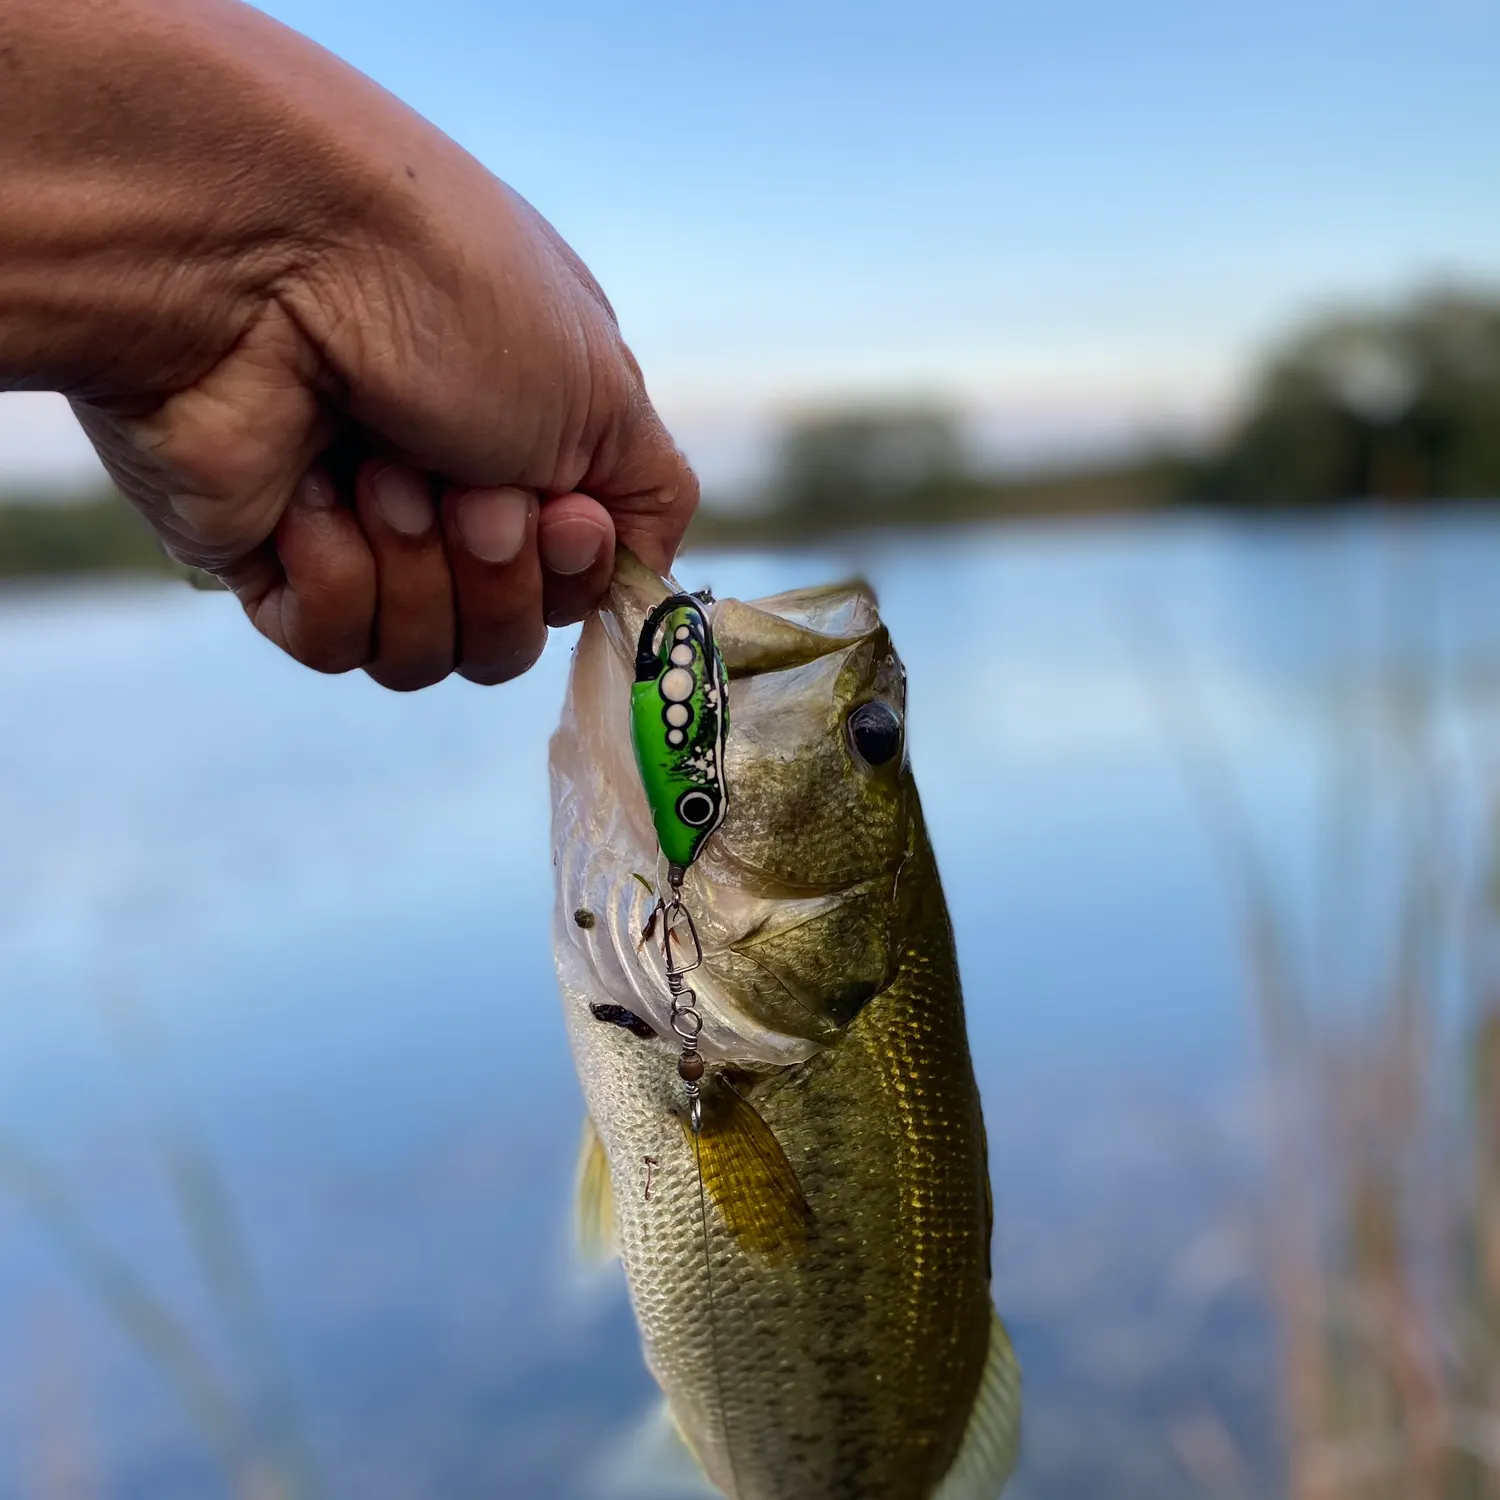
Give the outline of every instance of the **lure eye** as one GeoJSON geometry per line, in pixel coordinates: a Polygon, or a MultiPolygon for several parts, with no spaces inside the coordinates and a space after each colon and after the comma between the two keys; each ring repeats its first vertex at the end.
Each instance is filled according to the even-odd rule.
{"type": "Polygon", "coordinates": [[[856,753],[867,765],[874,767],[887,764],[899,754],[902,741],[902,724],[895,711],[886,703],[876,700],[861,704],[850,713],[847,720],[847,729],[851,745],[856,753]]]}
{"type": "Polygon", "coordinates": [[[696,829],[707,825],[712,819],[717,809],[717,803],[711,795],[704,790],[694,789],[682,794],[676,805],[677,815],[691,828],[696,829]]]}

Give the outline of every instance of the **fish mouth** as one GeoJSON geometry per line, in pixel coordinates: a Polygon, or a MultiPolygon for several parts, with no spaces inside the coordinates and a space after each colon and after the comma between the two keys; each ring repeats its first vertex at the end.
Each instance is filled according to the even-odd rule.
{"type": "MultiPolygon", "coordinates": [[[[841,618],[836,623],[861,627],[850,633],[823,630],[754,603],[729,598],[716,602],[706,591],[692,596],[708,605],[714,641],[731,681],[794,668],[849,648],[885,631],[879,620],[841,618]]],[[[606,638],[619,662],[634,666],[645,622],[666,599],[687,593],[672,577],[659,575],[625,547],[618,550],[615,574],[597,613],[606,638]]],[[[715,885],[729,885],[765,901],[796,902],[839,893],[844,882],[825,883],[790,880],[727,846],[722,838],[713,838],[704,846],[701,878],[715,885]]],[[[850,585],[780,596],[762,603],[772,605],[792,598],[840,596],[864,586],[850,585]]],[[[873,614],[873,597],[866,589],[861,602],[867,600],[873,614]]],[[[820,617],[819,624],[834,623],[820,617]]]]}
{"type": "MultiPolygon", "coordinates": [[[[564,727],[554,741],[554,786],[581,791],[562,815],[586,849],[564,850],[559,891],[559,932],[569,944],[585,951],[596,980],[616,1003],[647,1019],[660,1036],[670,1036],[670,1005],[658,942],[643,941],[658,895],[668,895],[650,811],[635,762],[626,709],[642,629],[664,600],[686,591],[621,548],[611,584],[580,639],[564,727]],[[618,913],[583,932],[570,921],[575,905],[618,913]],[[570,889],[574,866],[581,872],[578,889],[570,889]]],[[[831,1042],[843,1018],[820,1014],[796,979],[796,931],[834,921],[861,905],[843,883],[790,882],[745,857],[716,833],[687,872],[681,894],[702,939],[702,965],[690,978],[705,1022],[699,1048],[710,1060],[783,1066],[802,1062],[831,1042]]],[[[750,603],[728,598],[709,605],[714,637],[732,681],[800,667],[858,644],[882,629],[869,591],[837,586],[750,603]]],[[[866,996],[869,982],[862,981],[849,1006],[866,996]]],[[[729,784],[730,818],[734,816],[734,787],[729,784]]]]}
{"type": "MultiPolygon", "coordinates": [[[[681,589],[621,549],[614,580],[596,612],[586,619],[574,659],[571,685],[551,755],[558,875],[555,926],[558,942],[589,970],[597,999],[606,998],[646,1020],[659,1037],[671,1038],[671,1006],[660,944],[661,922],[652,912],[665,889],[660,852],[628,729],[628,700],[639,633],[653,609],[681,589]],[[588,909],[593,919],[585,927],[573,921],[575,909],[588,909]]],[[[788,1065],[804,1060],[818,1049],[796,1036],[782,1036],[740,1008],[732,986],[717,981],[708,969],[716,952],[764,919],[764,912],[741,912],[737,894],[710,883],[696,866],[688,871],[685,900],[704,934],[704,966],[691,977],[704,1025],[698,1046],[708,1060],[788,1065]]]]}
{"type": "MultiPolygon", "coordinates": [[[[698,1047],[712,1061],[757,1061],[779,1066],[804,1060],[814,1050],[803,1036],[782,1035],[758,1021],[736,1002],[735,986],[714,975],[720,958],[767,921],[767,910],[734,880],[727,886],[694,863],[686,873],[682,896],[701,936],[701,963],[690,976],[704,1024],[698,1047]]],[[[621,734],[608,748],[610,763],[604,778],[620,807],[627,838],[613,852],[633,871],[651,878],[630,878],[625,889],[630,912],[629,930],[641,934],[633,953],[622,953],[619,938],[602,972],[624,980],[660,1035],[671,1036],[670,1005],[660,941],[645,940],[646,932],[660,933],[652,908],[658,898],[671,896],[662,882],[663,866],[632,752],[621,734]]],[[[614,576],[580,647],[580,652],[607,649],[609,664],[591,658],[586,664],[620,694],[622,711],[645,623],[665,600],[687,592],[672,577],[658,574],[625,548],[618,551],[614,576]]],[[[605,702],[595,701],[592,713],[602,715],[611,711],[605,702]]]]}
{"type": "MultiPolygon", "coordinates": [[[[884,632],[873,592],[861,579],[846,583],[794,591],[751,603],[733,598],[716,601],[706,591],[691,595],[708,605],[715,641],[730,680],[792,669],[855,646],[884,632]]],[[[624,547],[618,549],[615,574],[597,612],[613,648],[625,661],[633,661],[646,618],[668,597],[687,593],[672,577],[659,575],[624,547]]]]}
{"type": "Polygon", "coordinates": [[[648,567],[627,548],[619,547],[617,551],[614,575],[604,598],[598,607],[598,618],[614,651],[627,663],[634,660],[641,631],[650,613],[666,599],[683,591],[670,576],[663,577],[648,567]]]}

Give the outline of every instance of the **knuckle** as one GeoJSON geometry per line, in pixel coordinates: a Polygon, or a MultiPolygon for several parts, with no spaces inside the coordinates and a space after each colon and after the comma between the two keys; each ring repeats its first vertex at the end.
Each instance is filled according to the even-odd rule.
{"type": "Polygon", "coordinates": [[[290,652],[301,664],[323,675],[343,675],[358,668],[363,663],[349,655],[334,651],[298,646],[290,652]]]}
{"type": "Polygon", "coordinates": [[[481,658],[463,660],[458,669],[460,676],[480,686],[491,686],[512,680],[531,668],[540,657],[546,645],[548,632],[543,624],[534,632],[530,632],[510,646],[503,646],[481,658]]]}
{"type": "Polygon", "coordinates": [[[488,687],[500,685],[517,677],[524,671],[524,667],[514,666],[502,666],[491,664],[465,664],[459,668],[459,675],[475,685],[488,687]]]}
{"type": "Polygon", "coordinates": [[[365,665],[370,658],[366,644],[351,633],[342,631],[317,632],[304,630],[291,633],[286,650],[299,662],[313,670],[326,675],[340,675],[365,665]]]}
{"type": "Polygon", "coordinates": [[[453,670],[451,663],[430,662],[417,664],[374,661],[363,666],[366,674],[379,685],[389,691],[403,694],[417,691],[434,685],[448,676],[453,670]]]}

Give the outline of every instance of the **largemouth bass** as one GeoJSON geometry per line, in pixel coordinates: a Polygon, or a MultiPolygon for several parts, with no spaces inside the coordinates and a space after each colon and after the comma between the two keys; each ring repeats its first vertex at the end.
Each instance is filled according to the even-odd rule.
{"type": "Polygon", "coordinates": [[[604,607],[584,625],[551,758],[557,875],[556,952],[566,1020],[589,1115],[580,1177],[583,1220],[619,1249],[649,1364],[679,1431],[714,1485],[733,1500],[995,1500],[1014,1465],[1019,1423],[1019,1373],[989,1293],[990,1199],[981,1108],[971,1068],[950,924],[905,749],[905,676],[868,589],[855,584],[712,605],[712,631],[729,677],[729,723],[722,747],[726,810],[681,884],[702,947],[702,966],[690,976],[701,1023],[701,1126],[690,1125],[659,939],[660,852],[627,723],[638,631],[673,587],[625,555],[604,607]]]}

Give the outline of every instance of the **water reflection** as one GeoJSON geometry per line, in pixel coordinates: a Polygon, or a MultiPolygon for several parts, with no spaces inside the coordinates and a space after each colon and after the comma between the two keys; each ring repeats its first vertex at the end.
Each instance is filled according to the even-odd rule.
{"type": "MultiPolygon", "coordinates": [[[[572,1500],[652,1402],[622,1294],[567,1269],[567,1210],[580,1106],[552,990],[544,761],[570,642],[558,638],[535,673],[501,692],[455,683],[409,698],[300,671],[253,638],[223,600],[169,587],[7,596],[0,603],[0,828],[0,1267],[0,1497],[485,1495],[572,1500]],[[169,1319],[234,1420],[205,1409],[202,1371],[183,1374],[137,1326],[143,1298],[169,1319]]],[[[1278,1366],[1263,1272],[1264,1183],[1253,1067],[1259,992],[1245,963],[1240,892],[1192,777],[1208,754],[1232,776],[1235,804],[1295,925],[1321,888],[1316,838],[1331,779],[1381,753],[1379,728],[1355,715],[1330,761],[1330,713],[1399,682],[1422,681],[1440,730],[1485,745],[1500,654],[1500,524],[1473,515],[1394,525],[1368,520],[1249,529],[1187,518],[1126,527],[1030,528],[815,552],[689,558],[683,580],[746,596],[859,569],[872,577],[910,673],[912,751],[957,930],[996,1178],[996,1290],[1027,1368],[1029,1415],[1019,1497],[1264,1493],[1275,1487],[1278,1366]]],[[[1340,941],[1370,963],[1391,909],[1377,899],[1340,908],[1340,941]]],[[[1470,851],[1489,762],[1440,782],[1470,851]]],[[[1394,869],[1402,848],[1392,835],[1364,847],[1365,865],[1394,869]]]]}

